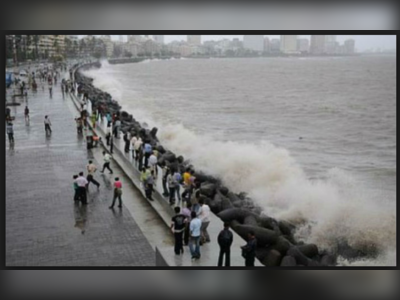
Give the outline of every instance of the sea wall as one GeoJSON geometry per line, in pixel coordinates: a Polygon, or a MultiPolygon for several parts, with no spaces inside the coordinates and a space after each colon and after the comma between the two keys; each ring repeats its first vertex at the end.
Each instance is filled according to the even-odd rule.
{"type": "Polygon", "coordinates": [[[196,184],[200,190],[201,197],[210,207],[213,213],[217,215],[222,221],[230,223],[232,229],[243,239],[247,239],[247,235],[250,231],[254,231],[258,242],[257,253],[258,260],[265,266],[285,266],[289,267],[298,266],[312,267],[325,266],[334,266],[336,262],[336,255],[322,251],[315,244],[305,244],[296,240],[294,236],[295,226],[283,220],[277,220],[268,215],[247,196],[245,192],[237,194],[230,191],[219,179],[207,174],[206,170],[198,170],[190,163],[190,159],[186,159],[181,155],[175,153],[163,146],[157,137],[158,128],[147,129],[129,113],[122,110],[117,101],[113,100],[111,95],[94,87],[91,79],[84,76],[80,71],[95,68],[100,68],[101,64],[97,62],[85,65],[76,69],[75,80],[80,87],[82,93],[87,93],[88,97],[92,103],[93,111],[100,107],[106,111],[117,114],[121,120],[121,131],[130,133],[139,136],[145,141],[149,142],[159,153],[158,165],[166,163],[169,168],[177,170],[182,173],[188,168],[195,170],[196,184]]]}

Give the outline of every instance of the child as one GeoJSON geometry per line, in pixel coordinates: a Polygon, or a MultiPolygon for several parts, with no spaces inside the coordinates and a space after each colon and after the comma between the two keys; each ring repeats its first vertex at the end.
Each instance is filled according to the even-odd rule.
{"type": "Polygon", "coordinates": [[[75,193],[74,197],[74,201],[77,202],[80,200],[79,197],[78,188],[78,184],[76,182],[77,177],[78,179],[78,175],[74,175],[73,177],[74,183],[73,181],[73,186],[75,193]]]}

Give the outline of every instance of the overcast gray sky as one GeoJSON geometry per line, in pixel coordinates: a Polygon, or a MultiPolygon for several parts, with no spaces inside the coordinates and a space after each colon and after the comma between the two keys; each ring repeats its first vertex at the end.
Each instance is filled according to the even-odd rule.
{"type": "MultiPolygon", "coordinates": [[[[359,51],[363,51],[367,49],[373,48],[392,49],[396,49],[396,35],[389,35],[385,36],[381,35],[343,35],[339,36],[338,34],[337,39],[340,43],[347,39],[352,38],[356,40],[356,47],[359,51]]],[[[225,38],[231,39],[236,38],[242,39],[244,35],[202,35],[202,41],[213,40],[217,40],[225,38]]],[[[165,41],[168,43],[174,40],[186,40],[186,35],[165,35],[165,41]]],[[[112,39],[117,41],[119,36],[118,36],[113,34],[112,39]]],[[[267,35],[272,38],[279,38],[279,36],[267,35]]],[[[304,35],[302,37],[308,37],[310,36],[304,35]]],[[[123,39],[126,40],[126,34],[123,39]]]]}

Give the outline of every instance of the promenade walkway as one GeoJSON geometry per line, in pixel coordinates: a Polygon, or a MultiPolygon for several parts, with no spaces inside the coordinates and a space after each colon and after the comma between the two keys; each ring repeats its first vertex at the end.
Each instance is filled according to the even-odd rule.
{"type": "Polygon", "coordinates": [[[114,176],[98,174],[94,177],[101,183],[100,191],[91,184],[87,206],[75,205],[73,199],[72,175],[85,170],[88,159],[93,159],[99,168],[102,164],[101,157],[101,149],[87,150],[85,141],[77,136],[74,117],[77,113],[68,96],[63,97],[59,83],[53,87],[53,97],[50,98],[48,90],[39,88],[35,95],[30,91],[27,99],[15,98],[22,105],[11,107],[11,115],[15,116],[14,129],[15,143],[14,147],[10,146],[6,138],[6,266],[155,266],[154,243],[172,245],[169,237],[163,238],[165,229],[150,207],[146,208],[141,207],[141,213],[136,222],[131,213],[138,206],[137,202],[140,196],[136,194],[130,182],[116,165],[112,164],[114,176]],[[124,185],[124,205],[122,209],[108,209],[112,199],[112,183],[115,175],[121,177],[124,185]],[[137,222],[148,225],[148,229],[159,228],[148,240],[139,227],[137,222]],[[45,114],[50,116],[53,132],[50,136],[46,136],[43,122],[45,114]],[[31,116],[29,124],[24,121],[24,106],[29,105],[31,116]]]}

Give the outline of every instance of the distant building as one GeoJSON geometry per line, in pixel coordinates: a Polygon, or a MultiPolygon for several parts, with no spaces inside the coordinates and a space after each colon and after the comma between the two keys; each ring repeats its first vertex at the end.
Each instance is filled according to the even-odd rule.
{"type": "Polygon", "coordinates": [[[262,35],[245,35],[244,38],[243,45],[245,49],[247,49],[259,52],[263,52],[264,50],[264,36],[262,35]]]}
{"type": "Polygon", "coordinates": [[[280,40],[278,39],[271,39],[270,44],[270,52],[273,53],[279,53],[280,51],[280,40]]]}
{"type": "Polygon", "coordinates": [[[323,54],[326,52],[325,43],[325,35],[312,35],[311,38],[310,53],[318,55],[323,54]]]}
{"type": "Polygon", "coordinates": [[[326,35],[325,38],[325,53],[330,54],[336,54],[338,51],[338,46],[339,44],[336,40],[336,35],[326,35]]]}
{"type": "Polygon", "coordinates": [[[189,35],[188,34],[187,39],[188,44],[194,45],[198,46],[201,45],[201,35],[189,35]]]}
{"type": "Polygon", "coordinates": [[[300,39],[297,39],[297,50],[301,53],[308,53],[310,49],[309,48],[309,40],[304,38],[300,39]]]}
{"type": "Polygon", "coordinates": [[[326,43],[329,43],[336,42],[336,35],[326,35],[325,38],[326,43]]]}
{"type": "Polygon", "coordinates": [[[140,35],[128,35],[128,43],[140,42],[143,41],[143,37],[140,35]]]}
{"type": "Polygon", "coordinates": [[[268,37],[265,37],[264,40],[264,52],[268,53],[271,52],[270,49],[270,41],[268,37]]]}
{"type": "Polygon", "coordinates": [[[238,38],[234,38],[232,41],[232,47],[235,48],[240,49],[238,48],[243,48],[243,42],[239,40],[241,39],[238,38]]]}
{"type": "Polygon", "coordinates": [[[143,49],[145,54],[149,56],[152,56],[157,53],[160,53],[161,49],[161,45],[155,41],[151,39],[149,39],[142,43],[143,49]]]}
{"type": "Polygon", "coordinates": [[[281,39],[280,48],[281,52],[287,54],[294,54],[298,53],[297,48],[297,35],[281,35],[281,39]]]}
{"type": "Polygon", "coordinates": [[[355,52],[355,40],[353,39],[349,39],[344,42],[345,54],[354,54],[355,52]]]}
{"type": "Polygon", "coordinates": [[[114,45],[111,39],[111,36],[109,35],[103,35],[100,39],[103,41],[106,47],[106,53],[107,57],[111,57],[113,55],[114,45]]]}
{"type": "Polygon", "coordinates": [[[78,35],[67,35],[64,37],[66,37],[72,41],[74,44],[75,41],[78,42],[78,35]]]}
{"type": "Polygon", "coordinates": [[[154,41],[161,44],[164,44],[164,35],[153,35],[154,41]]]}

